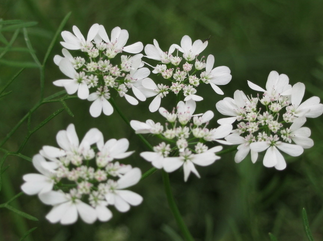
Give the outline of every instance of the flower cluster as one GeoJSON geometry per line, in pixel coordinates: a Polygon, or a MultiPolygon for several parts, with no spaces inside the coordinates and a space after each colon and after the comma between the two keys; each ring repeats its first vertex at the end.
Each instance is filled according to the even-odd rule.
{"type": "Polygon", "coordinates": [[[130,123],[137,134],[144,134],[148,133],[153,134],[162,139],[164,141],[153,147],[153,152],[149,151],[140,153],[141,157],[152,163],[153,166],[159,169],[163,169],[167,172],[172,172],[183,166],[184,174],[184,179],[186,182],[191,172],[200,177],[194,165],[205,166],[210,165],[221,158],[215,154],[222,150],[222,146],[218,146],[210,148],[204,143],[217,141],[221,143],[221,139],[227,136],[232,131],[232,125],[224,124],[216,128],[208,129],[207,125],[214,115],[212,111],[208,111],[203,114],[193,115],[196,108],[196,102],[190,100],[185,103],[181,100],[177,105],[176,111],[169,112],[164,108],[159,108],[160,114],[167,119],[165,126],[158,122],[156,123],[150,119],[145,122],[141,122],[133,119],[130,123]]]}
{"type": "Polygon", "coordinates": [[[323,113],[323,104],[320,103],[319,97],[314,96],[301,103],[305,92],[305,85],[302,83],[298,83],[292,86],[289,83],[289,78],[284,74],[279,75],[276,71],[272,71],[267,78],[266,90],[248,80],[248,84],[250,88],[263,93],[261,97],[258,93],[257,97],[248,97],[240,90],[235,91],[234,98],[227,97],[217,103],[216,107],[219,112],[230,117],[218,120],[218,123],[236,123],[237,128],[232,131],[232,134],[225,138],[229,143],[238,145],[238,150],[235,156],[235,160],[238,164],[251,152],[251,159],[254,164],[257,161],[259,152],[266,151],[263,161],[264,166],[269,167],[274,167],[278,170],[282,170],[286,168],[286,162],[279,150],[284,152],[292,156],[298,156],[302,154],[304,150],[313,146],[313,140],[310,138],[311,132],[309,128],[302,126],[306,123],[306,118],[315,118],[319,116],[323,113]]]}
{"type": "Polygon", "coordinates": [[[198,55],[207,47],[208,43],[207,41],[196,40],[193,44],[189,36],[185,35],[181,40],[181,46],[176,44],[172,44],[167,52],[161,50],[157,41],[153,41],[154,44],[149,44],[145,46],[145,57],[162,62],[154,67],[152,73],[162,76],[165,83],[156,84],[152,79],[148,78],[141,82],[143,87],[144,87],[145,95],[150,97],[155,96],[149,107],[149,111],[153,112],[157,111],[161,103],[161,99],[171,93],[178,95],[184,96],[184,101],[192,100],[197,101],[203,100],[203,97],[197,95],[197,88],[201,83],[210,84],[216,93],[223,95],[223,91],[217,85],[227,85],[232,78],[230,69],[226,66],[221,66],[213,68],[214,64],[214,56],[209,54],[205,63],[204,57],[197,59],[198,55]]]}
{"type": "Polygon", "coordinates": [[[100,116],[102,112],[109,117],[113,112],[113,107],[109,101],[111,97],[111,91],[117,92],[120,97],[125,97],[130,104],[135,105],[139,103],[137,99],[144,102],[146,98],[140,90],[141,82],[150,74],[150,70],[143,66],[142,58],[143,54],[139,54],[143,48],[143,44],[140,42],[125,46],[129,37],[128,31],[116,26],[111,32],[111,38],[109,38],[105,29],[102,25],[94,24],[89,30],[86,40],[76,26],[73,26],[73,33],[64,30],[61,34],[64,40],[61,44],[64,48],[62,51],[63,57],[58,55],[54,56],[54,62],[58,65],[60,69],[69,79],[62,79],[54,81],[54,85],[65,88],[68,94],[72,94],[76,93],[80,99],[86,99],[93,102],[90,108],[90,112],[91,116],[96,117],[100,116]],[[68,50],[79,50],[78,56],[73,56],[68,50]],[[117,55],[125,52],[128,54],[121,55],[119,60],[116,59],[117,55]],[[129,90],[131,89],[136,98],[129,94],[129,90]]]}
{"type": "Polygon", "coordinates": [[[134,168],[130,165],[125,165],[120,163],[115,159],[122,159],[130,156],[133,152],[127,152],[129,144],[128,139],[111,139],[104,143],[102,133],[96,128],[90,129],[86,134],[80,144],[73,124],[70,124],[66,130],[59,131],[56,138],[60,148],[49,146],[44,146],[37,155],[34,156],[32,161],[34,166],[40,173],[27,174],[23,176],[25,183],[20,187],[27,195],[33,195],[37,194],[42,202],[53,207],[46,217],[51,223],[71,224],[77,221],[78,214],[85,223],[92,223],[97,220],[102,221],[108,221],[113,216],[107,206],[114,206],[119,212],[125,212],[129,210],[131,205],[135,206],[140,204],[143,200],[141,196],[131,191],[125,189],[138,183],[141,177],[141,172],[139,168],[134,168]],[[91,146],[96,145],[96,148],[91,146]]]}

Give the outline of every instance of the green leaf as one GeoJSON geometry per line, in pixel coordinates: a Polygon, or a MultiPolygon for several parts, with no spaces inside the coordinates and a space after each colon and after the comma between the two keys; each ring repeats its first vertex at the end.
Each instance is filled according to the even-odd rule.
{"type": "Polygon", "coordinates": [[[10,210],[23,217],[30,220],[34,221],[38,221],[38,219],[37,218],[30,215],[15,208],[7,204],[5,205],[4,206],[4,207],[10,210]]]}
{"type": "Polygon", "coordinates": [[[29,232],[25,233],[21,239],[19,239],[19,241],[23,241],[27,236],[28,238],[28,235],[32,232],[38,228],[36,227],[33,228],[27,231],[29,232]]]}
{"type": "Polygon", "coordinates": [[[162,229],[167,235],[168,233],[168,235],[172,241],[183,241],[183,240],[180,236],[180,235],[175,232],[174,229],[173,230],[170,226],[166,225],[164,225],[163,224],[162,229]]]}
{"type": "Polygon", "coordinates": [[[273,234],[269,233],[270,240],[273,241],[279,241],[277,239],[273,234]]]}
{"type": "Polygon", "coordinates": [[[28,68],[36,68],[39,66],[33,62],[25,62],[13,61],[2,59],[0,59],[0,63],[6,65],[13,67],[28,68]]]}
{"type": "Polygon", "coordinates": [[[59,26],[49,46],[45,55],[42,65],[44,66],[47,61],[48,58],[54,46],[56,41],[57,41],[58,36],[60,36],[60,34],[69,18],[71,14],[71,12],[69,12],[65,17],[59,26]]]}
{"type": "MultiPolygon", "coordinates": [[[[2,89],[1,91],[0,89],[0,95],[5,91],[8,86],[17,78],[24,69],[22,69],[16,73],[6,84],[2,89]]],[[[0,97],[0,98],[9,93],[11,92],[6,92],[8,93],[5,93],[1,96],[0,97]]]]}
{"type": "Polygon", "coordinates": [[[314,241],[314,239],[311,232],[309,225],[307,214],[305,208],[303,208],[302,212],[303,224],[305,231],[307,237],[309,241],[314,241]]]}
{"type": "Polygon", "coordinates": [[[21,22],[23,23],[19,23],[4,27],[0,29],[0,32],[7,31],[17,30],[18,29],[30,27],[37,25],[37,22],[21,22]]]}

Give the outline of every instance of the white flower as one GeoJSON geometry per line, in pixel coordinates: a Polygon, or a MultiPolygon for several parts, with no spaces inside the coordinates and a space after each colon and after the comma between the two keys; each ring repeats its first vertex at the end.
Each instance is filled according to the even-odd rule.
{"type": "Polygon", "coordinates": [[[246,136],[248,137],[243,137],[241,136],[237,133],[233,133],[225,138],[228,142],[229,143],[234,145],[238,145],[237,150],[238,150],[236,154],[234,159],[236,163],[241,163],[239,162],[243,161],[250,151],[251,155],[251,160],[254,164],[257,161],[258,157],[258,152],[256,152],[250,149],[250,144],[252,141],[253,136],[251,135],[246,136]]]}
{"type": "Polygon", "coordinates": [[[144,50],[147,58],[156,60],[161,61],[161,62],[166,64],[170,62],[170,55],[174,52],[175,48],[172,44],[172,47],[171,45],[168,52],[165,52],[161,50],[157,41],[157,40],[154,39],[153,41],[154,45],[150,44],[148,44],[146,45],[144,50]]]}
{"type": "Polygon", "coordinates": [[[79,92],[77,94],[80,99],[87,99],[89,95],[89,88],[86,81],[85,74],[83,77],[82,73],[77,73],[74,68],[72,63],[68,60],[68,59],[64,58],[59,61],[59,67],[62,72],[67,76],[71,78],[69,79],[62,79],[54,81],[53,84],[60,87],[64,87],[65,88],[67,93],[71,95],[75,93],[75,92],[79,92]]]}
{"type": "Polygon", "coordinates": [[[123,138],[119,140],[113,139],[108,140],[104,145],[102,143],[98,145],[99,152],[97,156],[97,165],[100,167],[105,167],[107,164],[115,159],[122,159],[130,156],[133,152],[134,151],[126,152],[129,146],[129,141],[125,138],[123,138]]]}
{"type": "Polygon", "coordinates": [[[84,222],[91,224],[95,222],[97,218],[97,215],[95,209],[83,202],[78,198],[70,194],[66,194],[62,192],[56,191],[52,191],[43,194],[39,196],[41,201],[45,204],[54,206],[50,212],[45,216],[50,222],[55,223],[59,222],[62,224],[72,224],[76,222],[79,215],[84,222]]]}
{"type": "Polygon", "coordinates": [[[290,131],[290,137],[296,144],[301,146],[305,149],[311,148],[314,144],[313,140],[309,138],[311,134],[311,130],[307,127],[302,127],[305,122],[306,122],[306,118],[304,117],[300,117],[302,118],[297,118],[290,127],[289,129],[290,131]]]}
{"type": "Polygon", "coordinates": [[[89,110],[92,117],[97,117],[101,115],[102,112],[102,110],[105,115],[110,116],[113,112],[114,110],[112,106],[108,100],[106,100],[110,98],[110,95],[107,88],[106,87],[104,88],[97,88],[99,89],[95,92],[90,94],[86,100],[93,101],[93,102],[90,107],[90,110],[89,110]]]}
{"type": "Polygon", "coordinates": [[[62,51],[62,53],[64,57],[63,57],[59,55],[55,55],[54,58],[54,62],[58,67],[60,62],[60,61],[65,58],[71,62],[72,63],[74,63],[74,58],[67,49],[63,48],[62,51]]]}
{"type": "Polygon", "coordinates": [[[109,38],[105,29],[103,25],[100,25],[99,30],[99,34],[102,39],[108,44],[108,51],[115,52],[115,54],[123,52],[131,53],[135,54],[141,52],[143,49],[143,45],[141,42],[137,42],[133,44],[126,46],[125,46],[128,40],[129,36],[129,35],[128,31],[119,27],[116,27],[112,29],[111,34],[111,39],[109,38]]]}
{"type": "Polygon", "coordinates": [[[91,26],[87,35],[87,39],[86,40],[78,28],[79,27],[73,26],[72,30],[74,34],[68,31],[64,31],[60,34],[64,40],[64,42],[60,42],[63,47],[70,50],[77,50],[81,49],[82,51],[91,47],[91,41],[94,40],[97,35],[99,31],[99,24],[96,23],[91,26]]]}
{"type": "Polygon", "coordinates": [[[54,185],[56,176],[56,170],[55,172],[56,165],[53,163],[48,162],[40,155],[38,154],[33,157],[32,161],[34,166],[41,174],[31,173],[33,174],[27,174],[23,176],[23,180],[26,182],[21,186],[22,191],[27,194],[29,195],[33,195],[37,194],[40,195],[47,192],[51,191],[54,185]]]}
{"type": "Polygon", "coordinates": [[[145,134],[150,133],[159,134],[163,129],[161,128],[159,123],[155,123],[153,120],[149,119],[145,121],[147,122],[146,123],[135,120],[131,120],[130,123],[131,127],[134,129],[136,134],[145,134]]]}
{"type": "Polygon", "coordinates": [[[222,146],[218,146],[213,148],[212,148],[205,152],[200,154],[193,154],[187,149],[186,149],[182,152],[181,152],[179,157],[168,157],[164,158],[163,163],[163,167],[165,171],[169,173],[174,171],[178,169],[182,166],[183,166],[184,174],[184,181],[188,181],[187,180],[191,172],[193,172],[197,177],[201,177],[200,176],[195,167],[194,164],[196,165],[203,166],[207,166],[212,164],[217,160],[221,158],[214,153],[222,150],[222,146]]]}
{"type": "Polygon", "coordinates": [[[260,152],[267,150],[265,155],[264,158],[263,163],[265,167],[274,167],[278,170],[282,170],[286,168],[287,165],[285,160],[283,156],[279,151],[280,150],[293,157],[301,155],[303,153],[303,149],[300,145],[290,144],[279,141],[262,141],[258,142],[255,142],[250,144],[251,151],[260,152]]]}
{"type": "Polygon", "coordinates": [[[98,143],[98,145],[103,145],[103,135],[98,129],[94,128],[90,129],[86,134],[80,144],[78,137],[76,133],[74,124],[70,124],[66,130],[62,130],[57,133],[56,139],[58,144],[60,148],[49,146],[44,146],[40,152],[40,154],[51,160],[61,157],[69,155],[83,155],[87,160],[87,157],[90,152],[90,146],[95,143],[98,143]]]}
{"type": "Polygon", "coordinates": [[[249,87],[254,90],[256,91],[265,92],[271,100],[277,100],[279,99],[281,95],[290,95],[291,93],[291,85],[289,85],[289,80],[288,76],[284,74],[280,74],[280,75],[275,71],[271,71],[267,79],[266,86],[266,90],[259,86],[249,81],[248,82],[249,87]]]}
{"type": "Polygon", "coordinates": [[[109,205],[114,205],[118,211],[122,212],[126,212],[130,209],[130,205],[135,206],[139,205],[142,202],[143,198],[138,194],[128,190],[123,190],[123,189],[134,185],[138,183],[141,177],[141,172],[139,168],[133,168],[133,169],[129,171],[117,181],[115,186],[105,194],[105,197],[109,205]]]}
{"type": "Polygon", "coordinates": [[[208,43],[208,41],[201,42],[203,41],[200,40],[196,40],[192,45],[192,39],[188,36],[186,35],[182,37],[181,42],[181,46],[179,46],[176,44],[173,45],[173,47],[177,48],[179,51],[183,53],[183,57],[188,61],[192,61],[193,60],[207,47],[208,43]]]}
{"type": "Polygon", "coordinates": [[[213,55],[209,55],[206,62],[205,70],[206,71],[201,74],[201,79],[205,82],[210,84],[214,91],[218,94],[222,95],[224,94],[222,90],[217,86],[219,85],[225,85],[229,83],[231,81],[232,77],[230,69],[226,66],[221,66],[214,68],[213,69],[214,63],[214,57],[213,55]]]}
{"type": "Polygon", "coordinates": [[[225,97],[224,99],[217,102],[216,105],[216,109],[222,114],[228,116],[232,116],[227,118],[222,118],[218,120],[218,124],[232,123],[236,121],[238,117],[246,113],[244,108],[246,104],[250,102],[242,90],[236,90],[234,93],[234,98],[229,97],[225,97]]]}
{"type": "Polygon", "coordinates": [[[293,106],[291,110],[295,116],[300,117],[304,116],[308,118],[315,118],[323,114],[323,104],[320,103],[320,98],[316,96],[314,96],[301,103],[304,96],[305,90],[305,86],[304,84],[299,82],[294,85],[292,89],[291,100],[293,106]]]}

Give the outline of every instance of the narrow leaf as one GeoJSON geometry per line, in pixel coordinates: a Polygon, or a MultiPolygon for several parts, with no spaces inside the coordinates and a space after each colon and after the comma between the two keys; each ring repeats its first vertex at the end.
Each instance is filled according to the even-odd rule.
{"type": "Polygon", "coordinates": [[[31,27],[37,25],[37,22],[24,22],[22,23],[15,24],[8,26],[4,27],[1,29],[0,30],[2,32],[6,31],[10,31],[23,28],[31,27]]]}
{"type": "Polygon", "coordinates": [[[304,209],[303,207],[302,212],[303,223],[306,235],[309,241],[314,241],[309,225],[307,214],[305,208],[304,209]]]}
{"type": "Polygon", "coordinates": [[[38,219],[37,218],[30,215],[15,208],[9,205],[5,205],[6,208],[25,218],[33,221],[38,221],[38,219]]]}
{"type": "Polygon", "coordinates": [[[47,61],[48,57],[49,57],[50,53],[52,50],[58,37],[62,31],[71,14],[71,12],[69,12],[62,21],[57,30],[48,48],[43,61],[42,65],[44,66],[47,61]]]}
{"type": "Polygon", "coordinates": [[[25,240],[25,238],[29,236],[30,233],[37,229],[37,227],[35,227],[27,231],[27,233],[25,233],[21,239],[18,240],[21,241],[25,240]]]}
{"type": "Polygon", "coordinates": [[[27,68],[36,68],[39,66],[33,62],[25,62],[13,61],[2,59],[0,59],[0,63],[6,65],[14,67],[27,68]]]}
{"type": "MultiPolygon", "coordinates": [[[[14,75],[6,84],[2,89],[1,91],[0,89],[0,95],[4,92],[7,87],[17,78],[24,69],[21,69],[21,70],[17,72],[18,73],[14,75]]],[[[5,95],[8,93],[3,94],[5,95]]]]}

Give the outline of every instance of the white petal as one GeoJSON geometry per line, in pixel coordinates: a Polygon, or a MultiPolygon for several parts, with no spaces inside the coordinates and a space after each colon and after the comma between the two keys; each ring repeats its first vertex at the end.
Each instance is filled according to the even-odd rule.
{"type": "Polygon", "coordinates": [[[46,219],[48,219],[51,223],[55,223],[59,222],[66,213],[70,206],[70,203],[64,203],[60,205],[58,205],[53,207],[50,212],[46,215],[46,219]]]}
{"type": "Polygon", "coordinates": [[[196,176],[200,178],[200,176],[196,169],[194,165],[191,161],[186,161],[186,163],[185,161],[183,165],[184,175],[184,181],[186,182],[190,174],[190,172],[193,172],[196,176]]]}
{"type": "Polygon", "coordinates": [[[161,169],[163,166],[163,158],[159,153],[153,152],[142,152],[141,151],[140,156],[143,158],[147,161],[152,162],[152,163],[156,168],[161,169]]]}
{"type": "Polygon", "coordinates": [[[108,116],[112,115],[114,110],[113,107],[109,101],[105,99],[102,99],[103,111],[104,114],[108,116]]]}
{"type": "Polygon", "coordinates": [[[245,144],[242,144],[238,146],[238,150],[236,154],[234,159],[236,163],[240,163],[241,161],[245,159],[245,158],[248,154],[250,150],[250,149],[249,145],[245,144]]]}
{"type": "Polygon", "coordinates": [[[131,191],[127,190],[119,190],[118,189],[117,194],[127,202],[133,206],[136,206],[142,203],[143,199],[140,195],[131,191]]]}
{"type": "Polygon", "coordinates": [[[59,64],[59,68],[63,74],[64,74],[72,79],[74,79],[74,78],[76,74],[76,72],[73,65],[70,61],[65,58],[63,58],[60,62],[59,64]]]}
{"type": "Polygon", "coordinates": [[[89,90],[86,84],[81,84],[83,83],[79,84],[78,91],[78,96],[80,99],[84,99],[83,100],[88,98],[89,96],[89,90]]]}
{"type": "Polygon", "coordinates": [[[136,97],[141,101],[145,101],[146,99],[145,95],[137,88],[133,86],[132,89],[133,92],[136,97]]]}
{"type": "Polygon", "coordinates": [[[123,48],[123,51],[129,53],[135,54],[141,52],[143,50],[143,46],[142,42],[136,42],[136,43],[126,46],[123,48]]]}
{"type": "Polygon", "coordinates": [[[305,86],[304,84],[299,82],[300,83],[297,83],[293,86],[292,91],[291,99],[292,105],[297,106],[299,106],[304,96],[305,90],[305,86]]]}
{"type": "Polygon", "coordinates": [[[98,32],[101,38],[107,43],[111,42],[110,41],[110,40],[103,25],[100,25],[99,28],[99,32],[98,32]]]}
{"type": "Polygon", "coordinates": [[[138,100],[137,100],[133,97],[129,95],[125,94],[125,97],[128,102],[132,105],[137,105],[139,103],[138,100]]]}
{"type": "Polygon", "coordinates": [[[212,69],[213,68],[215,59],[213,55],[211,54],[209,55],[208,56],[206,62],[206,64],[205,69],[208,74],[212,69]]]}
{"type": "Polygon", "coordinates": [[[94,208],[93,208],[87,204],[79,200],[76,200],[76,205],[75,203],[78,212],[82,220],[86,223],[90,224],[94,223],[97,218],[96,212],[94,208]]]}
{"type": "Polygon", "coordinates": [[[158,95],[157,95],[150,104],[149,107],[149,111],[151,112],[155,112],[159,109],[161,102],[161,97],[158,95]]]}
{"type": "Polygon", "coordinates": [[[256,91],[265,92],[265,90],[261,87],[253,83],[248,80],[247,82],[249,87],[252,89],[256,91]]]}
{"type": "Polygon", "coordinates": [[[91,105],[89,111],[92,117],[96,117],[95,118],[101,115],[102,111],[102,103],[101,99],[96,99],[91,105]]]}
{"type": "Polygon", "coordinates": [[[62,217],[60,221],[61,224],[66,225],[75,223],[77,221],[78,215],[77,209],[75,204],[71,202],[69,202],[65,204],[69,206],[68,207],[66,211],[62,217]]]}
{"type": "Polygon", "coordinates": [[[114,204],[116,209],[121,212],[126,212],[130,209],[130,205],[122,198],[118,195],[115,195],[115,202],[114,204]]]}
{"type": "Polygon", "coordinates": [[[213,164],[219,157],[214,154],[215,153],[209,152],[207,152],[203,153],[194,155],[193,159],[190,161],[197,165],[202,166],[207,166],[213,164]]]}
{"type": "Polygon", "coordinates": [[[63,150],[59,148],[50,146],[43,146],[42,150],[43,150],[46,155],[47,156],[52,158],[61,157],[66,155],[66,151],[63,150]]]}
{"type": "Polygon", "coordinates": [[[23,176],[23,178],[26,182],[21,186],[22,191],[28,195],[33,195],[37,194],[41,192],[51,191],[55,182],[52,181],[47,177],[43,175],[39,174],[27,174],[23,176]]]}
{"type": "Polygon", "coordinates": [[[164,158],[163,165],[165,171],[169,173],[170,172],[172,172],[176,170],[181,167],[184,163],[183,160],[178,157],[167,157],[169,158],[164,158]]]}
{"type": "Polygon", "coordinates": [[[56,205],[69,201],[64,193],[56,191],[52,191],[50,192],[44,193],[40,195],[39,196],[40,199],[44,204],[49,205],[56,205]]]}
{"type": "Polygon", "coordinates": [[[303,149],[301,146],[292,144],[285,143],[281,142],[280,144],[277,144],[277,148],[278,148],[287,154],[291,156],[298,156],[302,154],[304,150],[303,149]]]}
{"type": "Polygon", "coordinates": [[[278,162],[277,158],[280,158],[278,157],[277,156],[277,152],[281,155],[278,150],[274,146],[270,146],[267,150],[265,155],[264,158],[263,163],[265,167],[274,167],[278,162]]]}
{"type": "Polygon", "coordinates": [[[128,172],[117,181],[118,187],[116,188],[121,189],[126,188],[134,185],[138,183],[141,177],[141,172],[139,168],[134,168],[128,172]]]}
{"type": "Polygon", "coordinates": [[[94,24],[93,24],[88,32],[87,39],[87,41],[91,41],[95,38],[98,33],[100,29],[100,25],[96,23],[94,24]]]}
{"type": "Polygon", "coordinates": [[[269,144],[267,142],[263,141],[262,142],[258,142],[252,143],[250,145],[251,150],[255,151],[256,152],[261,152],[265,150],[269,147],[269,144]]]}
{"type": "Polygon", "coordinates": [[[111,219],[112,217],[112,212],[106,207],[102,205],[100,205],[96,207],[96,209],[97,217],[100,221],[105,222],[111,219]]]}
{"type": "Polygon", "coordinates": [[[217,94],[222,95],[225,93],[216,85],[212,83],[210,83],[210,84],[212,88],[217,94]]]}

